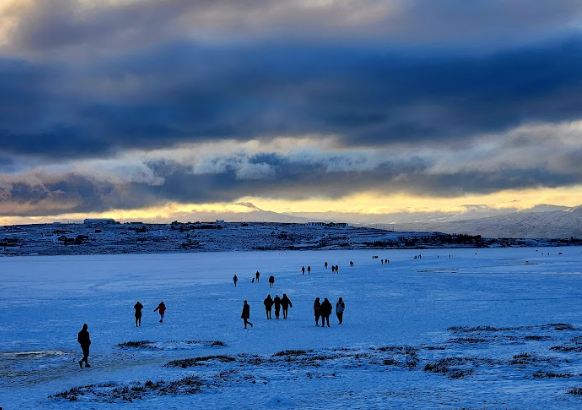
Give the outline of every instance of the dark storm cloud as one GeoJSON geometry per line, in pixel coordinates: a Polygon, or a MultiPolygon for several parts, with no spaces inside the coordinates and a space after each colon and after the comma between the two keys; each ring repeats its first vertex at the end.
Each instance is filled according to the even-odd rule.
{"type": "Polygon", "coordinates": [[[395,44],[446,44],[485,48],[530,41],[572,30],[582,16],[582,6],[578,0],[471,0],[346,0],[323,2],[296,0],[187,0],[143,0],[113,4],[109,2],[80,2],[76,0],[34,0],[14,8],[17,25],[12,34],[13,44],[17,49],[34,53],[52,53],[64,50],[86,48],[88,52],[125,50],[181,38],[193,38],[225,42],[244,42],[278,38],[292,38],[308,40],[395,44]]]}
{"type": "Polygon", "coordinates": [[[197,203],[232,202],[242,197],[251,196],[266,198],[300,199],[315,198],[337,198],[357,192],[375,191],[386,194],[401,193],[425,196],[453,197],[469,193],[485,194],[507,189],[568,186],[579,183],[582,177],[580,170],[561,172],[544,168],[536,169],[524,169],[518,168],[495,171],[461,170],[454,172],[435,174],[430,171],[430,161],[419,159],[385,161],[373,168],[360,170],[330,170],[330,163],[343,160],[340,156],[307,162],[272,153],[264,153],[246,158],[245,164],[267,166],[273,172],[266,178],[240,179],[241,157],[230,158],[221,169],[211,173],[195,173],[190,165],[181,164],[171,160],[153,161],[147,164],[153,175],[163,182],[153,185],[145,183],[97,178],[77,173],[68,173],[57,175],[36,174],[32,177],[24,175],[11,182],[0,181],[0,216],[15,216],[52,215],[66,213],[100,212],[118,209],[133,209],[161,205],[168,202],[197,203]]]}
{"type": "Polygon", "coordinates": [[[283,135],[336,134],[345,145],[380,145],[398,142],[461,144],[475,135],[497,132],[528,123],[555,122],[580,119],[582,111],[582,39],[577,38],[534,47],[520,48],[478,57],[455,53],[412,53],[364,48],[276,44],[248,47],[210,49],[188,43],[174,44],[89,66],[77,65],[59,75],[53,66],[2,61],[3,76],[0,85],[1,151],[14,154],[51,157],[104,156],[118,149],[148,149],[172,146],[177,143],[227,139],[245,140],[283,135]],[[26,68],[22,71],[15,69],[20,64],[26,68]]]}

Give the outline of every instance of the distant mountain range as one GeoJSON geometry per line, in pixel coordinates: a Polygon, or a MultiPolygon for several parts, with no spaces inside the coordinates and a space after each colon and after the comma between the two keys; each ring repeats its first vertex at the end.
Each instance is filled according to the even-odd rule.
{"type": "MultiPolygon", "coordinates": [[[[181,222],[212,221],[219,219],[231,222],[261,222],[304,223],[312,221],[331,222],[346,222],[350,224],[381,228],[394,231],[437,232],[478,235],[491,238],[548,238],[557,239],[574,237],[582,240],[582,206],[570,207],[551,205],[538,205],[526,210],[518,210],[514,208],[497,209],[482,205],[465,205],[460,212],[453,213],[437,212],[402,212],[379,214],[349,213],[331,211],[327,212],[308,212],[280,213],[259,209],[253,203],[236,203],[245,212],[227,212],[197,211],[175,214],[173,218],[181,222]]],[[[144,218],[142,222],[157,223],[171,222],[157,218],[144,218]]],[[[22,224],[38,223],[40,222],[23,218],[22,224]]]]}
{"type": "Polygon", "coordinates": [[[443,222],[421,222],[392,225],[383,225],[378,227],[409,231],[437,231],[449,233],[480,235],[484,237],[507,238],[573,238],[582,239],[582,206],[560,210],[536,212],[516,212],[508,214],[488,217],[464,220],[454,220],[443,222]]]}
{"type": "Polygon", "coordinates": [[[482,205],[466,205],[461,212],[455,213],[433,212],[403,212],[383,214],[372,214],[329,212],[311,212],[279,213],[262,210],[250,203],[239,203],[250,210],[246,213],[218,213],[208,212],[185,214],[179,219],[186,221],[223,219],[229,221],[243,221],[298,223],[304,223],[309,221],[338,222],[369,226],[398,231],[435,231],[449,233],[480,235],[484,237],[506,238],[582,238],[582,206],[570,207],[551,205],[540,205],[526,210],[506,209],[497,209],[482,205]]]}

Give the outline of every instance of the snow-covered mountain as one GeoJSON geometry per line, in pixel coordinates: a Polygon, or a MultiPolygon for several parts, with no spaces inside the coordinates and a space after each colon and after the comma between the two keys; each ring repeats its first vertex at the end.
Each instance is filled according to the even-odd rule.
{"type": "Polygon", "coordinates": [[[455,213],[445,212],[401,212],[382,214],[372,214],[333,212],[278,213],[261,209],[249,203],[239,203],[247,208],[249,212],[239,213],[229,213],[199,212],[181,215],[180,220],[185,221],[224,219],[228,221],[259,222],[304,223],[308,221],[339,222],[382,228],[398,231],[432,231],[476,235],[485,237],[532,238],[582,238],[582,205],[572,208],[561,206],[542,204],[529,209],[518,211],[512,208],[497,209],[482,205],[465,205],[462,212],[455,213]]]}
{"type": "Polygon", "coordinates": [[[441,222],[420,222],[389,225],[391,229],[415,231],[437,231],[449,233],[480,235],[484,237],[533,238],[582,238],[582,205],[576,207],[559,210],[540,212],[516,212],[504,215],[482,218],[441,222]]]}

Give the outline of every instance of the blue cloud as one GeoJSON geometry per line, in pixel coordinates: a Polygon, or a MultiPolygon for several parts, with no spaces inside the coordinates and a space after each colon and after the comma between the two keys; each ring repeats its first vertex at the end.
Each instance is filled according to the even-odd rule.
{"type": "Polygon", "coordinates": [[[582,111],[582,39],[573,38],[540,46],[513,49],[481,56],[460,53],[410,52],[336,46],[315,46],[276,44],[248,47],[210,49],[188,43],[181,43],[106,61],[88,68],[81,66],[66,71],[68,75],[55,75],[55,66],[27,63],[24,71],[13,69],[20,64],[2,60],[3,75],[0,83],[2,131],[0,150],[14,154],[53,157],[103,156],[122,148],[148,149],[172,146],[177,143],[227,139],[245,140],[283,135],[336,134],[344,145],[384,145],[394,143],[432,143],[455,144],[485,133],[495,133],[528,123],[555,122],[580,119],[582,111]],[[103,82],[110,86],[105,96],[99,87],[103,82]],[[125,87],[128,78],[137,85],[125,87]]]}

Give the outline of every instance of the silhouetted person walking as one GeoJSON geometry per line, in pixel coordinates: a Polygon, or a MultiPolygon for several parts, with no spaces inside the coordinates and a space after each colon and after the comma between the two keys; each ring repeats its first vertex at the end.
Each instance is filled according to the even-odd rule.
{"type": "Polygon", "coordinates": [[[336,304],[336,315],[339,321],[340,326],[341,325],[343,321],[343,315],[345,308],[345,304],[342,299],[341,296],[336,304]]]}
{"type": "Polygon", "coordinates": [[[274,276],[272,274],[269,278],[269,284],[271,288],[274,286],[275,280],[274,276]]]}
{"type": "Polygon", "coordinates": [[[279,319],[281,306],[281,299],[277,294],[276,297],[274,299],[275,313],[276,319],[279,319]]]}
{"type": "Polygon", "coordinates": [[[324,264],[326,270],[328,267],[328,263],[326,262],[324,264]]]}
{"type": "Polygon", "coordinates": [[[284,295],[283,293],[283,298],[281,299],[281,303],[283,310],[283,318],[286,319],[287,319],[288,313],[288,308],[293,306],[290,300],[285,293],[284,295]]]}
{"type": "Polygon", "coordinates": [[[311,267],[309,265],[307,268],[308,273],[309,275],[311,271],[311,267]]]}
{"type": "Polygon", "coordinates": [[[92,367],[88,362],[89,350],[91,343],[90,336],[88,330],[88,325],[84,323],[82,330],[78,334],[78,342],[81,346],[83,354],[83,358],[78,362],[81,368],[83,368],[83,362],[85,362],[85,367],[92,367]]]}
{"type": "Polygon", "coordinates": [[[260,280],[260,273],[257,269],[255,276],[255,279],[258,284],[260,280]]]}
{"type": "Polygon", "coordinates": [[[244,321],[244,328],[247,329],[247,325],[248,323],[251,327],[252,329],[253,325],[248,319],[250,318],[250,307],[247,302],[247,300],[244,301],[243,310],[241,316],[241,317],[244,321]]]}
{"type": "Polygon", "coordinates": [[[330,327],[329,318],[332,312],[332,306],[328,299],[326,297],[323,302],[321,304],[321,308],[320,308],[322,320],[322,327],[324,327],[326,322],[327,322],[327,326],[330,327]]]}
{"type": "Polygon", "coordinates": [[[274,303],[272,299],[270,293],[264,301],[264,305],[266,310],[266,315],[267,319],[272,319],[272,307],[274,303]]]}
{"type": "Polygon", "coordinates": [[[136,327],[140,327],[141,326],[141,322],[143,305],[138,301],[134,306],[135,312],[136,327]]]}
{"type": "Polygon", "coordinates": [[[159,323],[163,323],[164,316],[166,309],[166,307],[163,301],[162,301],[154,311],[154,312],[159,311],[160,317],[159,323]]]}
{"type": "Polygon", "coordinates": [[[317,328],[319,325],[319,319],[321,315],[321,308],[320,299],[321,298],[317,297],[314,302],[313,309],[314,309],[314,313],[316,326],[317,328]]]}
{"type": "Polygon", "coordinates": [[[303,265],[302,270],[302,271],[303,276],[305,272],[305,268],[303,265]]]}
{"type": "Polygon", "coordinates": [[[237,286],[238,278],[236,274],[233,277],[233,282],[235,287],[237,286]]]}

